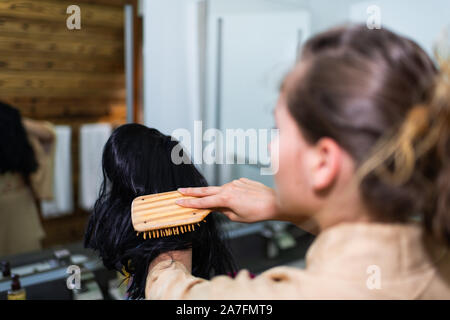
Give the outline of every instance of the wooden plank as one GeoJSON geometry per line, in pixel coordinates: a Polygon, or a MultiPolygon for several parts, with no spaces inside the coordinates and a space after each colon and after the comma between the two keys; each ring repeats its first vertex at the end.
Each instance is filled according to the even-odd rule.
{"type": "Polygon", "coordinates": [[[116,117],[120,117],[126,113],[126,109],[125,100],[121,99],[117,100],[99,99],[94,99],[90,98],[84,99],[77,98],[73,99],[61,98],[15,98],[6,102],[19,109],[23,116],[38,119],[62,118],[83,117],[103,117],[107,116],[116,117]]]}
{"type": "Polygon", "coordinates": [[[107,116],[111,114],[111,109],[107,106],[101,105],[94,108],[88,108],[83,105],[75,107],[71,106],[69,107],[49,108],[44,108],[38,109],[31,107],[26,107],[18,108],[23,116],[35,119],[52,119],[59,118],[80,117],[98,117],[107,116]]]}
{"type": "Polygon", "coordinates": [[[5,72],[0,74],[0,96],[2,97],[106,97],[110,99],[125,97],[124,81],[123,76],[119,76],[114,74],[95,74],[55,73],[53,74],[48,72],[42,73],[30,73],[22,74],[19,72],[15,73],[5,72]]]}
{"type": "Polygon", "coordinates": [[[75,40],[82,41],[104,41],[123,42],[124,32],[123,28],[112,28],[92,26],[86,26],[79,30],[68,30],[66,26],[60,23],[28,19],[19,19],[8,17],[2,17],[0,12],[0,33],[6,36],[24,39],[34,39],[39,40],[52,38],[51,39],[61,41],[75,40]]]}
{"type": "Polygon", "coordinates": [[[69,118],[64,119],[60,118],[53,118],[45,119],[55,124],[67,125],[71,126],[73,131],[71,135],[77,135],[80,127],[85,124],[92,123],[96,123],[103,122],[110,123],[114,127],[120,126],[126,122],[126,119],[109,116],[104,117],[75,117],[68,119],[69,118]]]}
{"type": "Polygon", "coordinates": [[[50,97],[46,98],[38,97],[16,97],[8,99],[8,103],[15,107],[29,106],[37,108],[45,108],[49,107],[57,108],[61,106],[74,106],[87,105],[93,108],[101,104],[109,106],[107,107],[124,106],[125,104],[125,99],[113,99],[92,97],[88,98],[54,98],[50,97]]]}
{"type": "Polygon", "coordinates": [[[120,86],[124,85],[123,73],[118,73],[100,74],[90,73],[72,72],[68,73],[62,72],[49,72],[4,72],[0,73],[0,80],[12,79],[15,80],[25,80],[22,78],[26,77],[31,80],[53,81],[60,82],[56,85],[60,86],[64,86],[64,81],[81,81],[79,82],[88,81],[107,81],[118,84],[120,86]]]}
{"type": "Polygon", "coordinates": [[[74,61],[78,61],[82,62],[91,60],[96,61],[104,59],[106,61],[115,61],[123,65],[123,54],[119,57],[94,56],[69,53],[61,55],[61,54],[49,52],[18,51],[16,52],[8,51],[2,51],[2,48],[0,46],[0,57],[6,57],[15,56],[19,58],[27,58],[31,57],[39,59],[65,60],[74,61]]]}
{"type": "Polygon", "coordinates": [[[25,97],[89,97],[94,96],[108,98],[114,97],[115,98],[125,98],[125,89],[97,89],[88,87],[84,87],[76,90],[68,88],[52,89],[44,89],[32,88],[24,90],[23,88],[4,89],[0,89],[0,95],[2,99],[20,96],[25,97]]]}
{"type": "MultiPolygon", "coordinates": [[[[12,17],[19,19],[37,19],[47,21],[52,21],[59,22],[65,27],[66,21],[69,16],[66,12],[68,6],[74,4],[73,1],[44,1],[30,0],[26,1],[18,0],[2,0],[0,3],[0,11],[2,16],[12,17]]],[[[123,8],[105,5],[91,4],[84,4],[79,4],[81,15],[81,29],[85,25],[94,25],[119,28],[123,28],[124,19],[123,8]]]]}
{"type": "Polygon", "coordinates": [[[127,3],[135,3],[135,0],[77,0],[76,3],[79,4],[84,4],[84,3],[88,4],[107,5],[111,6],[122,7],[127,3]]]}
{"type": "Polygon", "coordinates": [[[27,54],[39,55],[40,52],[43,55],[50,53],[61,56],[62,59],[67,53],[76,56],[105,57],[111,58],[114,57],[120,60],[123,55],[123,43],[92,43],[81,41],[56,41],[51,39],[39,41],[33,40],[25,40],[1,37],[0,35],[0,49],[1,55],[15,54],[21,52],[27,54]]]}
{"type": "Polygon", "coordinates": [[[49,71],[68,72],[108,73],[124,73],[124,68],[123,59],[61,59],[43,56],[27,56],[19,57],[15,55],[4,55],[0,55],[0,72],[14,71],[31,72],[49,71]]]}
{"type": "Polygon", "coordinates": [[[93,88],[103,88],[106,86],[116,88],[124,87],[124,80],[123,73],[115,74],[101,74],[83,73],[43,72],[29,72],[25,73],[21,72],[5,72],[0,74],[0,90],[8,88],[56,88],[64,88],[64,87],[73,89],[80,88],[87,86],[93,86],[93,88]]]}

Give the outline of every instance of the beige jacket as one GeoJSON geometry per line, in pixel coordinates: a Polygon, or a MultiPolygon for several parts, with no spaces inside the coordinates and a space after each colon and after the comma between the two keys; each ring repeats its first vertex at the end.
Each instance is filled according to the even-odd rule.
{"type": "Polygon", "coordinates": [[[450,299],[450,255],[447,248],[425,235],[420,225],[414,223],[406,224],[347,223],[335,226],[320,233],[309,249],[306,256],[306,269],[302,270],[290,267],[275,267],[251,279],[247,270],[240,271],[235,279],[225,276],[218,276],[209,281],[192,276],[181,263],[164,260],[149,270],[145,292],[147,299],[450,299]]]}
{"type": "Polygon", "coordinates": [[[53,128],[49,123],[40,123],[52,131],[54,136],[53,141],[44,144],[36,137],[29,134],[28,138],[35,154],[38,165],[37,171],[31,175],[31,188],[25,184],[24,180],[20,174],[14,173],[7,173],[0,175],[0,256],[23,253],[41,249],[41,240],[45,237],[45,232],[41,224],[36,199],[43,199],[50,200],[53,196],[53,174],[55,139],[53,128]]]}

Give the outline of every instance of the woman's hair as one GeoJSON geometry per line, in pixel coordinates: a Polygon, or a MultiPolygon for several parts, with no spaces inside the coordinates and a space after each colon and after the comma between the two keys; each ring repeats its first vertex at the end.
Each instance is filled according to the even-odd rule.
{"type": "Polygon", "coordinates": [[[18,173],[22,175],[28,184],[30,175],[31,174],[36,171],[38,165],[32,148],[29,141],[28,141],[26,132],[22,123],[22,119],[19,111],[7,104],[0,102],[0,175],[9,172],[18,173]]]}
{"type": "Polygon", "coordinates": [[[160,253],[177,250],[192,248],[192,275],[208,279],[213,275],[235,272],[235,265],[226,242],[219,229],[218,214],[212,212],[196,231],[168,237],[144,240],[142,236],[137,236],[132,226],[130,209],[133,199],[139,196],[176,190],[177,188],[191,186],[198,187],[207,185],[206,181],[193,164],[174,164],[171,159],[172,150],[176,145],[180,156],[186,156],[176,141],[154,129],[137,124],[127,124],[115,129],[104,147],[102,163],[104,179],[99,196],[89,220],[85,237],[85,246],[98,250],[105,266],[109,269],[114,269],[121,272],[125,271],[131,275],[131,284],[128,291],[131,299],[138,299],[144,297],[146,279],[149,265],[160,253]]]}
{"type": "Polygon", "coordinates": [[[351,155],[358,166],[357,175],[363,200],[376,220],[387,222],[404,222],[420,214],[427,230],[450,245],[450,107],[449,67],[444,60],[439,70],[430,58],[415,42],[385,29],[371,30],[362,25],[350,25],[332,29],[313,37],[305,44],[298,62],[301,67],[297,77],[287,93],[287,106],[306,138],[313,144],[323,137],[331,137],[351,155]]]}

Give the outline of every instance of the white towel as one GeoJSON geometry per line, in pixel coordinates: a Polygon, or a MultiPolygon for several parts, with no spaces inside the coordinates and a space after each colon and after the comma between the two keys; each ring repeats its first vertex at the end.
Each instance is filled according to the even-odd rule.
{"type": "Polygon", "coordinates": [[[53,187],[53,194],[54,196],[52,201],[41,201],[41,210],[44,218],[48,218],[61,216],[69,214],[74,211],[72,179],[71,142],[71,126],[55,126],[56,139],[54,164],[53,187]]]}
{"type": "Polygon", "coordinates": [[[100,187],[103,179],[102,170],[102,155],[104,146],[112,132],[111,124],[87,124],[80,127],[80,172],[79,195],[79,205],[82,209],[91,211],[99,194],[100,187]]]}

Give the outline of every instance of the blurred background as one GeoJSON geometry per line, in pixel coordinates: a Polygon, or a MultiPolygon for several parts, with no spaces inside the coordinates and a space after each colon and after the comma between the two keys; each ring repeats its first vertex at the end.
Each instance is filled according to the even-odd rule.
{"type": "MultiPolygon", "coordinates": [[[[292,66],[304,42],[314,35],[338,24],[350,22],[364,23],[371,27],[378,23],[414,39],[431,55],[435,43],[450,24],[450,2],[446,0],[399,0],[395,1],[321,0],[79,0],[73,1],[51,0],[0,0],[0,101],[19,110],[23,118],[51,128],[55,135],[54,149],[49,155],[52,197],[36,199],[36,207],[45,236],[40,241],[39,249],[31,250],[17,246],[12,250],[0,252],[3,271],[0,281],[0,299],[4,299],[10,287],[8,268],[19,275],[30,299],[122,299],[124,293],[116,274],[105,270],[94,253],[84,250],[81,243],[86,223],[96,197],[101,180],[101,158],[102,148],[114,127],[129,122],[141,123],[169,134],[180,128],[188,129],[193,139],[201,139],[206,129],[215,128],[224,133],[228,129],[271,129],[274,125],[272,113],[282,78],[292,66]],[[69,290],[66,285],[67,265],[81,265],[84,285],[81,290],[69,290]],[[76,27],[77,9],[69,9],[73,4],[79,7],[80,26],[76,27]],[[195,125],[195,121],[201,121],[201,131],[195,125]]],[[[276,265],[304,266],[304,255],[314,237],[286,223],[269,222],[251,225],[227,223],[223,226],[232,240],[232,247],[240,267],[258,273],[276,265]]],[[[263,163],[222,165],[205,164],[200,154],[190,152],[193,159],[210,184],[222,184],[241,177],[253,179],[275,188],[272,176],[259,174],[263,163]]],[[[248,155],[232,150],[232,158],[248,160],[248,155]]],[[[0,205],[0,215],[6,215],[8,210],[0,205]]]]}

